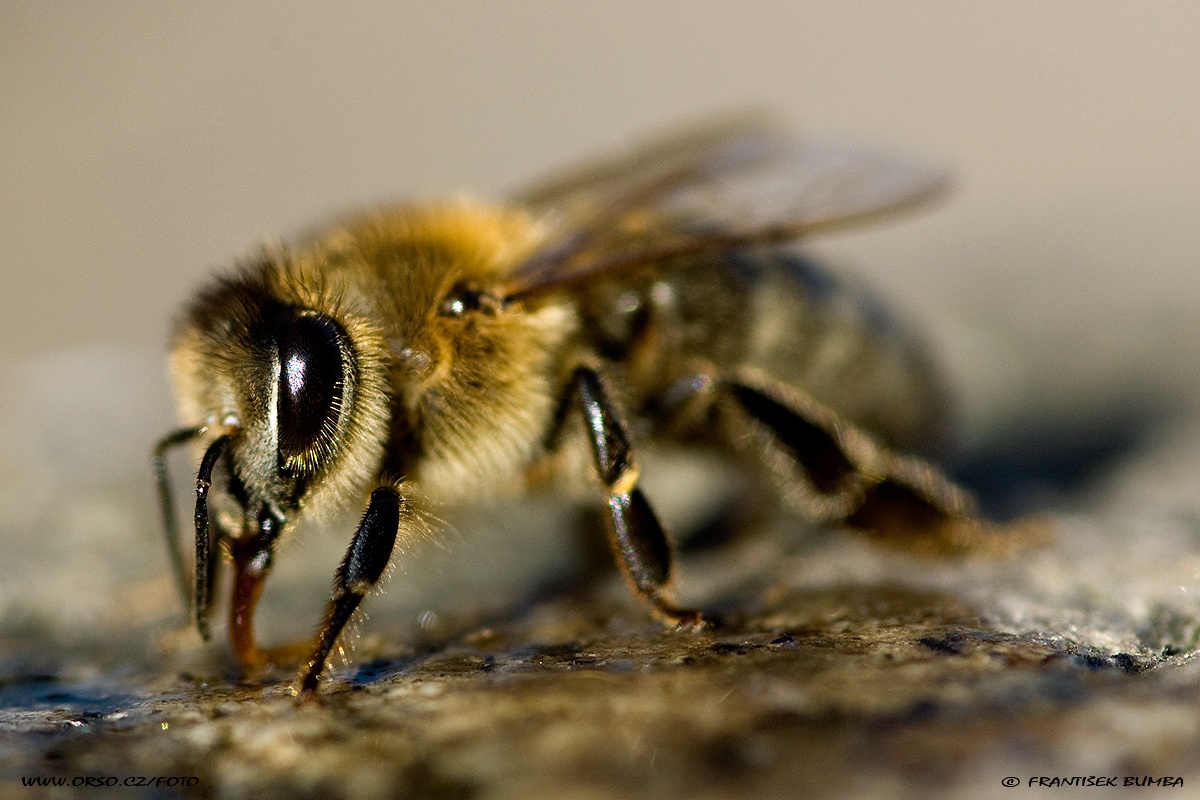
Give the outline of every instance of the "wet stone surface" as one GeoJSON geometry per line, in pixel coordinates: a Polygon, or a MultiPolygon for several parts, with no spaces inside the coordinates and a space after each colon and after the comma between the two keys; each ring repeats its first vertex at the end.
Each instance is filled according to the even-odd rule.
{"type": "MultiPolygon", "coordinates": [[[[0,674],[0,769],[16,789],[21,777],[183,777],[195,779],[186,794],[219,797],[552,797],[1003,796],[1005,777],[1068,775],[1177,776],[1194,783],[1200,751],[1200,672],[1191,658],[1196,642],[1161,643],[1172,636],[1150,625],[1122,643],[1087,627],[1109,613],[1098,600],[1066,630],[1024,630],[1014,614],[1005,622],[994,612],[1009,591],[1031,596],[1015,577],[1069,557],[1070,530],[1063,545],[1006,562],[935,563],[872,548],[843,535],[791,547],[767,540],[686,559],[684,574],[713,593],[705,599],[721,620],[715,630],[698,633],[665,632],[628,599],[616,579],[576,591],[538,592],[509,607],[443,616],[430,629],[376,626],[359,640],[353,663],[336,668],[317,702],[296,703],[288,672],[238,683],[219,644],[202,646],[185,634],[148,633],[151,651],[133,664],[117,643],[98,644],[84,657],[76,644],[8,660],[0,674]],[[811,582],[800,567],[822,560],[849,573],[811,582]]],[[[87,796],[175,796],[180,788],[86,788],[87,796]]]]}
{"type": "MultiPolygon", "coordinates": [[[[221,607],[208,644],[185,626],[162,546],[147,460],[153,434],[171,427],[165,386],[159,412],[146,412],[147,387],[161,381],[161,356],[113,348],[0,370],[0,795],[36,797],[472,798],[1001,797],[1052,796],[1029,779],[1112,778],[1118,786],[1099,796],[1186,797],[1200,786],[1200,416],[1185,416],[1064,489],[1028,491],[1031,468],[1022,465],[1018,507],[1046,511],[1056,528],[1050,544],[1001,558],[927,559],[763,512],[734,542],[684,553],[678,564],[680,600],[718,618],[722,625],[701,633],[666,632],[645,613],[616,575],[595,572],[570,541],[581,517],[535,498],[449,514],[436,542],[418,552],[397,553],[383,592],[369,597],[349,661],[335,657],[317,703],[296,704],[291,668],[243,681],[232,668],[221,607]],[[86,389],[62,382],[95,362],[109,365],[86,389]],[[1125,788],[1125,779],[1160,784],[1125,788]]],[[[256,622],[263,644],[272,647],[312,635],[354,522],[352,518],[283,542],[256,622]]],[[[647,493],[673,532],[695,527],[707,513],[697,499],[728,497],[726,484],[689,471],[670,481],[648,451],[642,463],[647,493]]],[[[180,493],[187,493],[191,470],[180,465],[180,493]]],[[[1058,789],[1085,797],[1094,789],[1058,789]]]]}

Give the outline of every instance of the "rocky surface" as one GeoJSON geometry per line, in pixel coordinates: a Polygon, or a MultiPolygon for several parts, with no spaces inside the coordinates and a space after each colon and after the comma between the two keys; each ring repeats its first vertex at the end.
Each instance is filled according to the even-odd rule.
{"type": "MultiPolygon", "coordinates": [[[[1200,437],[1186,417],[1125,453],[1068,494],[1042,495],[1056,530],[1052,544],[1003,558],[928,560],[835,531],[814,531],[787,517],[759,520],[757,532],[718,546],[690,548],[681,561],[680,593],[714,614],[721,625],[705,633],[669,633],[649,619],[615,575],[592,570],[565,534],[578,518],[543,500],[447,515],[441,546],[403,555],[383,594],[373,599],[349,660],[338,662],[316,703],[296,704],[289,669],[239,682],[219,635],[207,646],[183,626],[158,536],[145,452],[168,416],[127,415],[125,401],[158,379],[149,360],[93,351],[83,360],[106,363],[106,399],[39,401],[41,375],[80,373],[81,364],[21,365],[8,370],[6,418],[30,422],[3,427],[0,494],[0,781],[17,796],[264,797],[1012,797],[1052,791],[1029,780],[1097,776],[1138,797],[1183,796],[1200,786],[1200,518],[1194,488],[1200,476],[1200,437]],[[65,780],[62,788],[22,787],[22,779],[65,780]],[[78,418],[99,413],[106,425],[78,426],[78,418]],[[1172,785],[1125,786],[1170,777],[1172,785]]],[[[346,533],[313,531],[283,550],[259,622],[269,644],[304,636],[317,620],[346,533]]],[[[676,527],[686,527],[690,509],[703,476],[687,476],[681,497],[665,482],[648,489],[676,527]]]]}

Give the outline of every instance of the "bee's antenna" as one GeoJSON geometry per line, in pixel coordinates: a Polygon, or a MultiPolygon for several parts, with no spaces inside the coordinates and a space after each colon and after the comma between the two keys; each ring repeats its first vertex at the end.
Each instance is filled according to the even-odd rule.
{"type": "Polygon", "coordinates": [[[191,601],[188,576],[185,569],[182,549],[179,541],[178,530],[166,460],[166,455],[169,450],[189,442],[206,432],[206,426],[180,429],[168,434],[157,443],[154,452],[153,463],[157,478],[158,491],[163,522],[163,527],[168,553],[185,613],[189,609],[191,601]]]}
{"type": "Polygon", "coordinates": [[[210,547],[209,522],[207,503],[207,496],[211,483],[211,474],[217,460],[232,436],[227,433],[215,439],[205,452],[199,469],[196,481],[196,502],[194,518],[196,539],[195,550],[195,578],[194,609],[197,628],[202,638],[207,641],[209,637],[207,616],[210,599],[210,577],[217,550],[210,547]]]}

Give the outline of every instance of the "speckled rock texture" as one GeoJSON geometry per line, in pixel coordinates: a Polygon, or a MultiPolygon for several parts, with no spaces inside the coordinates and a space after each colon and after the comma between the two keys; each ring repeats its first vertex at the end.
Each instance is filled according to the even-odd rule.
{"type": "MultiPolygon", "coordinates": [[[[146,455],[155,435],[170,424],[166,405],[130,416],[125,409],[162,380],[154,357],[103,348],[6,368],[0,465],[0,782],[12,796],[469,798],[1004,797],[1050,796],[1065,781],[1113,781],[1106,795],[1190,797],[1200,784],[1200,426],[1178,414],[1074,481],[1046,480],[1006,507],[1044,511],[1055,534],[1050,544],[999,558],[931,560],[778,515],[760,514],[730,541],[687,547],[680,561],[681,599],[710,611],[720,624],[702,633],[671,633],[650,619],[611,570],[597,569],[578,541],[579,515],[544,498],[447,513],[438,545],[401,555],[383,593],[372,598],[348,659],[337,659],[318,701],[297,705],[286,668],[244,682],[233,672],[221,622],[210,644],[185,627],[162,552],[146,455]],[[85,374],[90,363],[99,390],[91,400],[56,389],[51,376],[85,374]]],[[[335,525],[287,543],[266,593],[259,629],[269,645],[305,637],[317,622],[348,527],[335,525]]],[[[647,459],[648,490],[677,531],[695,524],[695,496],[722,497],[722,476],[647,459]]]]}

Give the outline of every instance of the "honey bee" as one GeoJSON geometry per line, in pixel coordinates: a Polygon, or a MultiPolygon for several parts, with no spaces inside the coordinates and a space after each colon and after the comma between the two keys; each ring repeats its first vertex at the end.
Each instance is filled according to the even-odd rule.
{"type": "Polygon", "coordinates": [[[793,247],[795,240],[918,204],[943,187],[941,172],[878,153],[799,142],[769,121],[742,116],[700,124],[568,171],[493,205],[460,200],[406,204],[365,212],[296,247],[273,247],[199,294],[177,325],[170,361],[185,427],[164,437],[154,451],[167,538],[179,587],[205,640],[219,564],[233,562],[229,630],[233,654],[243,671],[253,671],[272,657],[256,643],[252,618],[278,544],[300,520],[355,506],[366,507],[337,573],[326,613],[301,669],[297,693],[312,696],[344,626],[386,570],[396,542],[423,534],[427,506],[580,471],[598,487],[614,558],[635,594],[668,626],[697,629],[709,622],[700,611],[678,605],[672,591],[672,544],[639,486],[637,445],[658,439],[730,450],[763,467],[786,504],[808,518],[890,537],[922,537],[950,550],[984,532],[969,496],[914,452],[930,449],[944,422],[944,391],[917,338],[865,292],[827,272],[793,247]],[[189,441],[204,444],[195,485],[195,571],[189,576],[176,530],[166,467],[166,452],[189,441]]]}

